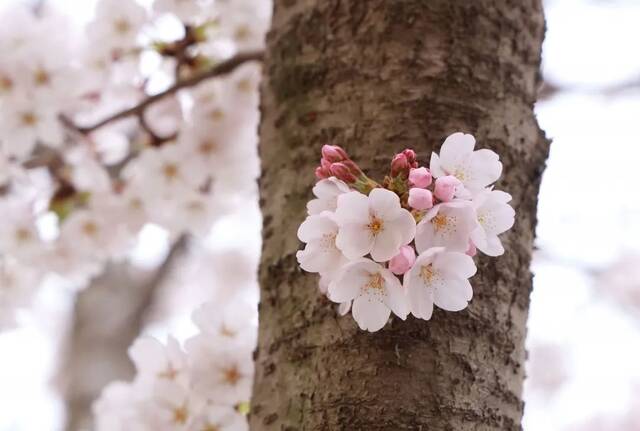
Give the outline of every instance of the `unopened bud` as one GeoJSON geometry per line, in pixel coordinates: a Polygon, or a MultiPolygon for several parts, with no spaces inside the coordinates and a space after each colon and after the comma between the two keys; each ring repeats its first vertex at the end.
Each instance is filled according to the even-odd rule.
{"type": "Polygon", "coordinates": [[[331,175],[330,171],[325,169],[322,167],[317,167],[315,170],[315,175],[318,180],[329,178],[331,175]]]}
{"type": "Polygon", "coordinates": [[[394,156],[391,163],[391,176],[396,177],[403,173],[407,176],[410,168],[407,158],[403,153],[399,153],[394,156]]]}
{"type": "Polygon", "coordinates": [[[330,171],[332,175],[341,180],[347,183],[352,183],[356,182],[357,178],[350,170],[345,164],[338,162],[331,165],[330,171]]]}
{"type": "Polygon", "coordinates": [[[341,162],[349,158],[347,154],[341,147],[333,145],[323,145],[322,150],[322,157],[328,161],[332,163],[341,162]]]}
{"type": "Polygon", "coordinates": [[[432,176],[429,170],[425,167],[418,168],[411,168],[409,174],[409,180],[413,186],[421,188],[425,188],[431,184],[432,180],[432,176]]]}
{"type": "Polygon", "coordinates": [[[418,166],[416,155],[415,151],[411,149],[406,149],[401,153],[404,154],[410,167],[413,168],[417,168],[418,166]]]}
{"type": "Polygon", "coordinates": [[[434,192],[435,196],[440,200],[444,202],[448,202],[452,200],[455,195],[457,188],[461,186],[462,183],[454,176],[449,175],[443,177],[437,178],[435,183],[434,192]]]}
{"type": "Polygon", "coordinates": [[[429,190],[420,188],[413,188],[409,190],[408,203],[410,207],[419,210],[425,210],[429,209],[433,207],[433,198],[432,194],[429,190]]]}
{"type": "Polygon", "coordinates": [[[356,163],[349,159],[342,161],[341,163],[347,167],[354,176],[358,177],[358,176],[362,175],[362,171],[356,163]]]}
{"type": "Polygon", "coordinates": [[[390,260],[389,265],[389,270],[395,274],[401,275],[409,271],[415,262],[416,258],[414,249],[410,246],[404,246],[400,247],[399,253],[390,260]]]}

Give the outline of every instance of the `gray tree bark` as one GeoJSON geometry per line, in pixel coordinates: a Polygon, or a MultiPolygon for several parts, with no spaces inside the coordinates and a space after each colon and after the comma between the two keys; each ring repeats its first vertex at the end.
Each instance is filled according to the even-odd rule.
{"type": "Polygon", "coordinates": [[[261,155],[262,159],[261,202],[264,215],[264,244],[260,273],[261,291],[260,328],[255,385],[250,419],[253,430],[521,430],[525,326],[532,278],[529,270],[536,219],[536,200],[549,144],[534,117],[533,106],[540,81],[539,69],[544,22],[540,0],[368,0],[275,0],[273,27],[269,35],[262,92],[261,155]],[[507,253],[497,259],[477,258],[479,272],[472,280],[475,296],[468,309],[460,313],[436,312],[429,322],[409,317],[406,322],[395,320],[376,334],[359,331],[350,317],[338,318],[334,307],[317,290],[317,276],[300,271],[294,253],[300,248],[295,231],[305,216],[305,204],[309,199],[322,143],[342,145],[373,178],[382,178],[393,154],[407,147],[415,148],[424,163],[449,134],[460,130],[476,135],[480,147],[498,151],[504,164],[504,175],[497,186],[512,194],[517,214],[515,228],[503,238],[507,253]]]}

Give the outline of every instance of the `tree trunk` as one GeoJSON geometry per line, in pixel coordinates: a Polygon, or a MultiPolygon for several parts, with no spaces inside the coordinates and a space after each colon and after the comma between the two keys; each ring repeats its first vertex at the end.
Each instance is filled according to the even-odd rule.
{"type": "Polygon", "coordinates": [[[532,279],[529,268],[536,220],[536,200],[549,144],[534,119],[533,109],[538,83],[544,24],[541,1],[477,0],[275,0],[273,27],[269,36],[262,93],[261,153],[263,168],[261,183],[264,246],[260,274],[261,289],[260,330],[251,418],[252,430],[521,430],[525,325],[532,279]],[[457,313],[436,311],[429,322],[412,318],[396,320],[374,335],[358,330],[351,317],[336,317],[335,307],[317,291],[317,276],[300,271],[294,255],[299,246],[295,230],[304,219],[322,143],[342,145],[372,178],[382,178],[393,154],[407,147],[416,149],[423,164],[449,134],[458,131],[475,134],[480,147],[496,150],[504,164],[504,175],[497,186],[512,194],[517,213],[515,229],[502,237],[507,251],[501,258],[477,258],[478,274],[471,281],[476,295],[467,310],[457,313]]]}

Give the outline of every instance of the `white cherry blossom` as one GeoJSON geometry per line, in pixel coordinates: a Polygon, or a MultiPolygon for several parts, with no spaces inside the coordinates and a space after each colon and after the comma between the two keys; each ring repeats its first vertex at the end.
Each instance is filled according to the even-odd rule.
{"type": "Polygon", "coordinates": [[[402,208],[398,196],[394,193],[385,189],[377,188],[372,190],[368,196],[355,191],[343,194],[338,197],[338,201],[335,218],[339,226],[339,231],[336,238],[336,246],[350,259],[356,259],[370,253],[374,261],[380,262],[389,260],[398,253],[400,247],[412,241],[415,235],[416,227],[415,221],[410,212],[402,208]]]}
{"type": "Polygon", "coordinates": [[[257,320],[258,314],[257,307],[251,302],[241,298],[237,298],[224,307],[220,306],[219,302],[209,302],[204,304],[194,311],[192,319],[202,332],[218,338],[220,343],[243,347],[249,350],[253,350],[257,342],[257,320]]]}
{"type": "Polygon", "coordinates": [[[432,153],[430,164],[430,169],[433,176],[437,178],[443,176],[452,175],[462,182],[465,188],[474,191],[478,191],[494,182],[500,177],[502,170],[502,165],[497,154],[489,149],[474,150],[476,140],[471,134],[455,133],[447,137],[441,148],[439,154],[432,153]]]}
{"type": "Polygon", "coordinates": [[[408,294],[411,312],[415,317],[427,320],[431,318],[434,304],[440,308],[449,311],[459,311],[466,308],[473,295],[472,288],[468,279],[476,273],[476,268],[472,258],[463,253],[446,251],[441,247],[433,247],[420,254],[411,270],[404,277],[404,287],[408,294]]]}
{"type": "Polygon", "coordinates": [[[321,213],[323,211],[335,211],[337,207],[337,199],[339,195],[349,192],[350,190],[349,186],[342,181],[334,177],[329,178],[318,181],[313,188],[313,193],[317,198],[308,202],[307,207],[308,213],[312,215],[321,213]]]}
{"type": "Polygon", "coordinates": [[[134,363],[138,372],[138,376],[153,384],[157,379],[171,381],[186,382],[187,376],[187,358],[185,353],[176,339],[172,337],[169,337],[166,345],[151,337],[140,337],[129,349],[129,355],[134,363]]]}
{"type": "Polygon", "coordinates": [[[186,347],[189,357],[193,383],[193,390],[201,396],[206,398],[219,405],[234,405],[238,403],[245,402],[250,399],[253,380],[254,367],[251,351],[219,343],[219,337],[213,337],[207,334],[202,333],[187,341],[186,347]]]}
{"type": "Polygon", "coordinates": [[[226,406],[215,405],[203,408],[201,413],[197,415],[188,431],[248,431],[249,427],[246,417],[241,414],[234,408],[230,406],[226,406]]]}
{"type": "Polygon", "coordinates": [[[477,218],[477,226],[471,233],[471,239],[474,245],[482,252],[490,256],[498,256],[504,254],[504,248],[498,235],[508,230],[513,226],[515,219],[515,210],[507,203],[511,200],[511,196],[507,193],[495,190],[488,190],[475,196],[473,201],[476,208],[477,218]]]}
{"type": "MultiPolygon", "coordinates": [[[[386,323],[392,311],[396,315],[404,320],[409,312],[406,296],[401,284],[397,277],[387,269],[368,259],[360,259],[346,265],[337,276],[329,285],[328,294],[329,299],[342,304],[349,303],[353,300],[352,309],[353,316],[361,329],[373,332],[380,330],[386,323]]],[[[348,305],[341,305],[341,312],[346,313],[348,305]]]]}
{"type": "Polygon", "coordinates": [[[445,247],[451,251],[459,251],[463,252],[468,249],[471,232],[477,227],[476,216],[473,206],[468,201],[454,201],[437,205],[427,212],[418,224],[415,237],[416,249],[420,253],[432,247],[445,247]]]}
{"type": "Polygon", "coordinates": [[[336,240],[339,230],[333,213],[325,211],[318,214],[308,216],[298,229],[298,238],[302,241],[306,243],[305,249],[297,252],[296,256],[301,267],[308,272],[317,272],[323,274],[329,274],[334,273],[342,267],[348,261],[336,245],[336,240]]]}

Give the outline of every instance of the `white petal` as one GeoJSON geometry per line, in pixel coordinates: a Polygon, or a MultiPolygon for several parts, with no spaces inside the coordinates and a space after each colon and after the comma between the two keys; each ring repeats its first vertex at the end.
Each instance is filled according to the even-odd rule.
{"type": "Polygon", "coordinates": [[[373,247],[374,239],[365,225],[352,223],[350,224],[346,224],[341,226],[336,237],[336,245],[348,259],[357,259],[369,253],[373,247]]]}
{"type": "Polygon", "coordinates": [[[400,215],[395,219],[391,222],[394,228],[401,233],[401,245],[406,245],[410,243],[415,237],[416,231],[416,224],[415,219],[411,213],[405,209],[401,209],[400,215]]]}
{"type": "Polygon", "coordinates": [[[406,274],[404,283],[407,291],[411,312],[414,316],[421,319],[428,320],[431,318],[433,311],[433,291],[425,286],[417,270],[406,274]]]}
{"type": "Polygon", "coordinates": [[[486,246],[482,247],[477,246],[478,249],[489,256],[493,256],[493,257],[502,255],[505,251],[500,239],[496,236],[488,236],[486,246]]]}
{"type": "Polygon", "coordinates": [[[472,297],[472,288],[468,280],[463,280],[449,279],[442,285],[437,287],[434,291],[434,303],[440,308],[449,311],[460,311],[467,307],[469,301],[472,297]]]}
{"type": "Polygon", "coordinates": [[[476,247],[482,251],[487,247],[487,235],[484,229],[480,226],[479,226],[471,232],[470,237],[471,240],[476,247]]]}
{"type": "Polygon", "coordinates": [[[434,267],[443,272],[447,278],[453,278],[466,279],[471,277],[475,274],[477,270],[472,258],[464,253],[452,252],[445,252],[437,255],[434,260],[434,267]]]}
{"type": "Polygon", "coordinates": [[[336,249],[331,250],[321,246],[315,242],[307,244],[304,250],[300,250],[296,254],[297,259],[302,269],[308,272],[329,272],[336,269],[336,266],[340,264],[341,258],[341,253],[336,249]]]}
{"type": "Polygon", "coordinates": [[[379,234],[374,237],[374,241],[370,253],[374,261],[381,262],[387,261],[389,260],[398,253],[400,248],[402,239],[400,231],[391,226],[385,226],[383,230],[379,234]]]}
{"type": "Polygon", "coordinates": [[[384,302],[391,310],[395,314],[403,320],[405,320],[409,312],[409,307],[407,298],[405,291],[398,278],[389,271],[385,269],[382,273],[386,283],[385,287],[388,294],[384,298],[384,302]]]}
{"type": "Polygon", "coordinates": [[[360,292],[361,288],[369,282],[370,274],[368,265],[362,261],[357,261],[346,264],[337,276],[335,280],[329,283],[328,292],[328,296],[331,301],[340,303],[348,301],[355,298],[360,292]]]}
{"type": "Polygon", "coordinates": [[[325,234],[337,232],[337,224],[330,218],[329,213],[320,213],[322,214],[308,216],[300,226],[297,233],[299,239],[303,242],[307,243],[315,239],[319,239],[325,234]]]}
{"type": "Polygon", "coordinates": [[[338,314],[341,316],[343,316],[347,314],[350,310],[352,301],[348,301],[346,302],[340,303],[338,307],[338,314]]]}
{"type": "Polygon", "coordinates": [[[447,173],[442,169],[439,156],[436,153],[432,152],[430,162],[430,170],[433,177],[436,178],[447,175],[447,173]]]}
{"type": "Polygon", "coordinates": [[[463,159],[473,153],[473,151],[475,144],[475,138],[471,135],[458,132],[453,134],[446,138],[440,150],[440,154],[439,155],[441,163],[445,170],[448,170],[457,164],[463,159]]]}
{"type": "Polygon", "coordinates": [[[429,220],[425,217],[417,226],[415,238],[416,249],[419,254],[423,252],[436,245],[434,239],[434,230],[429,220]]]}
{"type": "Polygon", "coordinates": [[[317,182],[313,189],[313,193],[317,198],[324,199],[328,199],[332,198],[336,196],[340,193],[339,187],[336,182],[331,179],[324,179],[317,182]]]}
{"type": "Polygon", "coordinates": [[[485,227],[488,233],[499,234],[504,232],[512,228],[514,224],[515,220],[515,211],[512,207],[507,204],[499,204],[499,206],[494,207],[492,210],[492,223],[490,227],[485,227]]]}
{"type": "Polygon", "coordinates": [[[354,190],[353,192],[345,193],[338,196],[335,218],[338,224],[341,225],[349,223],[363,222],[369,218],[369,200],[365,195],[354,190]]]}
{"type": "Polygon", "coordinates": [[[321,213],[323,211],[331,211],[336,209],[331,207],[328,201],[323,199],[313,199],[307,203],[307,208],[308,214],[313,215],[321,213]]]}
{"type": "Polygon", "coordinates": [[[386,189],[376,188],[369,193],[369,206],[371,213],[379,218],[387,220],[396,218],[401,208],[398,195],[386,189]]]}
{"type": "Polygon", "coordinates": [[[481,149],[472,153],[470,167],[475,185],[479,187],[484,187],[497,181],[501,175],[502,171],[502,164],[499,160],[499,156],[494,152],[488,149],[481,149]]]}
{"type": "Polygon", "coordinates": [[[382,329],[390,317],[391,311],[386,305],[379,301],[370,297],[369,295],[357,297],[353,302],[352,311],[353,316],[361,330],[366,330],[370,332],[374,332],[382,329]]]}

